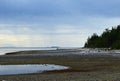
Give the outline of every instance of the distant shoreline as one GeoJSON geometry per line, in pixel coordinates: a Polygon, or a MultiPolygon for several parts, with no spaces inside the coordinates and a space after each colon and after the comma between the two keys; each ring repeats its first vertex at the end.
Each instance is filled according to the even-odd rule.
{"type": "Polygon", "coordinates": [[[78,56],[85,55],[92,55],[90,56],[98,55],[99,56],[104,55],[105,57],[105,55],[120,56],[120,50],[112,50],[101,48],[103,49],[95,48],[96,49],[90,48],[77,48],[73,49],[74,48],[70,49],[62,49],[48,50],[29,50],[23,51],[11,52],[4,54],[7,55],[16,55],[20,56],[18,55],[23,56],[25,55],[30,56],[30,55],[33,56],[31,55],[36,56],[34,55],[39,56],[48,56],[46,55],[51,56],[65,56],[78,55],[78,56]]]}

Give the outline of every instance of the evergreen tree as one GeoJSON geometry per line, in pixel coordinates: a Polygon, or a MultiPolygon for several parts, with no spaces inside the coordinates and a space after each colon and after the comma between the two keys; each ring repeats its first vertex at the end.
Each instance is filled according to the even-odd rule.
{"type": "Polygon", "coordinates": [[[111,30],[107,29],[99,36],[95,33],[90,37],[88,37],[87,41],[84,46],[84,47],[89,48],[107,48],[116,49],[120,49],[120,25],[116,26],[118,27],[113,27],[111,30]]]}

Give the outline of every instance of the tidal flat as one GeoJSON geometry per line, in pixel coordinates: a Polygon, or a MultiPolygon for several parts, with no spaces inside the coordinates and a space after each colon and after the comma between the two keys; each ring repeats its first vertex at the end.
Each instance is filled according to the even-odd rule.
{"type": "Polygon", "coordinates": [[[46,72],[40,73],[22,74],[12,75],[0,75],[0,81],[37,81],[78,81],[93,80],[91,81],[100,80],[110,80],[119,81],[120,79],[120,58],[119,53],[86,53],[88,54],[82,53],[78,50],[74,50],[68,49],[70,50],[61,50],[43,51],[23,51],[12,53],[8,53],[10,54],[0,56],[0,64],[3,65],[12,65],[29,64],[52,64],[66,66],[70,67],[70,69],[62,70],[44,71],[46,72]]]}

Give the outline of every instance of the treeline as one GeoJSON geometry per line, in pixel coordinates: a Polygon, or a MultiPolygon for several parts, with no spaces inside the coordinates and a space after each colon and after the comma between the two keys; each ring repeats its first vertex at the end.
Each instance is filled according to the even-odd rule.
{"type": "Polygon", "coordinates": [[[84,47],[89,48],[105,48],[116,49],[120,49],[120,25],[116,26],[118,27],[113,27],[111,30],[107,29],[99,36],[95,33],[90,37],[88,37],[87,41],[84,46],[84,47]]]}

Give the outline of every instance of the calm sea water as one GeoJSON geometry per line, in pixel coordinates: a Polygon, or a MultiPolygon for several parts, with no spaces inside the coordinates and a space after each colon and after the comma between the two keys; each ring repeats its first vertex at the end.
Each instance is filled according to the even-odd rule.
{"type": "Polygon", "coordinates": [[[58,70],[70,69],[69,68],[69,67],[59,65],[49,64],[43,64],[35,65],[37,64],[33,65],[28,65],[30,64],[26,65],[0,65],[0,75],[8,75],[19,74],[23,74],[36,73],[41,73],[45,71],[58,70]]]}
{"type": "Polygon", "coordinates": [[[35,50],[56,50],[56,48],[46,47],[0,47],[0,55],[5,55],[5,53],[15,52],[20,51],[35,50]]]}

